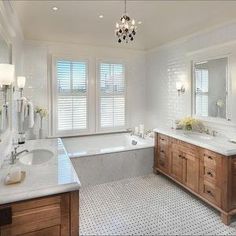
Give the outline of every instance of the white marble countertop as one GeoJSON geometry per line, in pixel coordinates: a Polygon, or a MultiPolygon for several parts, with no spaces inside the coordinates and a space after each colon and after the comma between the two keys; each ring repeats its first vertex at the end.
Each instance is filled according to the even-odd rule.
{"type": "Polygon", "coordinates": [[[156,128],[152,131],[159,133],[175,138],[180,140],[200,147],[205,148],[225,156],[229,156],[236,155],[236,144],[229,142],[229,138],[228,138],[224,136],[218,135],[215,137],[206,134],[194,132],[185,132],[182,130],[177,130],[169,128],[165,128],[161,127],[163,128],[156,128]]]}
{"type": "MultiPolygon", "coordinates": [[[[20,151],[24,149],[28,149],[30,151],[36,149],[45,149],[50,150],[54,154],[52,158],[47,162],[43,163],[39,165],[32,165],[30,166],[21,164],[18,160],[15,165],[4,165],[0,170],[0,205],[13,202],[30,199],[66,192],[77,190],[79,189],[81,185],[76,173],[70,160],[66,152],[61,139],[44,139],[40,140],[32,140],[28,141],[17,150],[20,151]],[[6,185],[4,183],[4,179],[7,174],[12,166],[21,166],[22,171],[26,171],[26,176],[23,182],[19,183],[20,184],[6,185]]],[[[20,154],[19,158],[22,156],[20,154]]]]}

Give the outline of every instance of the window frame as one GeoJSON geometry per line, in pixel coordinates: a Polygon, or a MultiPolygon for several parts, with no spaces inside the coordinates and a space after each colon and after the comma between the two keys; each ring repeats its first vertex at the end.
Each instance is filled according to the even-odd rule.
{"type": "Polygon", "coordinates": [[[51,135],[54,137],[63,137],[79,135],[84,135],[89,133],[90,129],[90,116],[89,112],[90,102],[90,94],[89,81],[90,77],[89,73],[89,69],[90,63],[89,65],[89,60],[82,57],[65,56],[61,55],[56,55],[52,56],[52,70],[51,91],[51,112],[51,135]],[[57,61],[60,60],[65,60],[72,61],[85,62],[87,66],[86,68],[87,76],[87,89],[86,93],[87,103],[87,109],[86,113],[87,117],[86,124],[87,128],[83,129],[68,130],[60,131],[57,129],[58,125],[58,115],[57,108],[58,104],[57,79],[57,61]]]}
{"type": "Polygon", "coordinates": [[[127,70],[126,63],[124,60],[118,59],[96,59],[96,105],[96,133],[104,133],[121,132],[126,131],[128,127],[128,111],[127,106],[128,108],[127,95],[127,87],[128,83],[127,78],[127,70]],[[124,89],[125,107],[125,115],[124,120],[125,118],[125,122],[124,126],[111,127],[105,128],[100,127],[101,116],[100,115],[100,65],[101,63],[114,64],[122,64],[124,68],[124,78],[125,76],[124,83],[125,87],[124,89]]]}

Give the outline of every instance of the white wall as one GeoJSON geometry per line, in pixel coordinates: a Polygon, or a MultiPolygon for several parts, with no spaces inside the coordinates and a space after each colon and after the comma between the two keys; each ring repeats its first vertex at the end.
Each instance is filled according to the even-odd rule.
{"type": "MultiPolygon", "coordinates": [[[[23,51],[22,42],[23,44],[23,36],[20,27],[16,18],[8,1],[0,1],[0,33],[12,47],[12,64],[15,65],[15,75],[18,75],[22,73],[23,51]]],[[[0,167],[3,160],[10,152],[12,144],[12,132],[16,126],[16,122],[14,114],[13,116],[14,106],[14,102],[17,96],[17,92],[11,95],[11,100],[9,103],[9,109],[11,122],[9,129],[5,133],[0,136],[1,141],[0,142],[0,167]]],[[[15,81],[13,85],[15,85],[15,81]]]]}
{"type": "MultiPolygon", "coordinates": [[[[27,78],[26,88],[24,92],[25,96],[29,98],[34,102],[35,106],[42,106],[50,110],[50,91],[51,69],[50,65],[51,63],[52,55],[71,56],[90,60],[89,61],[89,77],[95,78],[96,74],[96,59],[115,59],[122,60],[126,63],[127,81],[127,98],[128,102],[127,106],[129,113],[129,125],[134,126],[143,123],[145,115],[146,96],[145,65],[146,58],[145,57],[145,52],[141,51],[123,49],[88,46],[75,44],[51,43],[32,41],[26,41],[24,47],[24,73],[27,78]]],[[[92,93],[94,97],[92,98],[94,102],[90,108],[93,111],[95,111],[95,87],[92,93]]],[[[45,120],[44,125],[45,130],[49,130],[50,122],[45,120]]],[[[91,134],[95,132],[95,120],[92,120],[91,134]]],[[[33,133],[38,134],[38,120],[33,133]]]]}
{"type": "MultiPolygon", "coordinates": [[[[151,50],[147,52],[147,59],[146,63],[147,67],[146,73],[147,87],[147,98],[146,96],[147,107],[146,124],[150,129],[159,126],[171,126],[172,121],[191,114],[191,80],[189,72],[190,67],[188,55],[193,52],[206,48],[227,43],[236,40],[236,24],[233,23],[228,25],[222,26],[211,30],[196,34],[184,39],[179,40],[156,49],[151,50]],[[186,93],[184,95],[178,96],[176,89],[176,81],[183,80],[180,78],[184,75],[185,77],[184,81],[186,89],[186,93]]],[[[235,69],[235,65],[232,65],[235,69]]],[[[222,128],[225,129],[224,125],[222,128]]]]}

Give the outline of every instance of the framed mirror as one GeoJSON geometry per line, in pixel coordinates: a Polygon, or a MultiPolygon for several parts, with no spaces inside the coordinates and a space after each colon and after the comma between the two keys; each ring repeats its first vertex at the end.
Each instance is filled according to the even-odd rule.
{"type": "Polygon", "coordinates": [[[228,65],[229,57],[221,57],[207,60],[193,61],[192,64],[192,74],[193,110],[193,115],[200,117],[211,117],[223,119],[228,119],[228,90],[229,80],[228,65]]]}
{"type": "MultiPolygon", "coordinates": [[[[1,86],[0,89],[0,134],[2,134],[9,128],[10,120],[10,112],[11,114],[10,107],[11,103],[10,105],[11,96],[10,92],[6,93],[3,92],[1,86]]],[[[0,34],[0,63],[8,64],[11,63],[11,46],[4,37],[0,34]]]]}

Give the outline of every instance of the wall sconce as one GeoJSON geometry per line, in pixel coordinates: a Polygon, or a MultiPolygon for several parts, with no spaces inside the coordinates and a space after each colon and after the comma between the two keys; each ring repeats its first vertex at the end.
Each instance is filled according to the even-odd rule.
{"type": "Polygon", "coordinates": [[[176,87],[178,94],[179,97],[181,95],[179,94],[184,94],[185,93],[185,89],[184,85],[180,82],[176,82],[176,87]]]}
{"type": "Polygon", "coordinates": [[[10,64],[0,64],[0,84],[4,93],[4,99],[5,99],[4,103],[6,104],[7,100],[6,95],[7,97],[7,90],[9,87],[14,81],[14,72],[15,70],[14,65],[10,64]]]}
{"type": "Polygon", "coordinates": [[[20,93],[21,98],[23,94],[23,90],[25,86],[26,78],[23,76],[18,76],[17,79],[17,85],[19,89],[20,93]]]}

